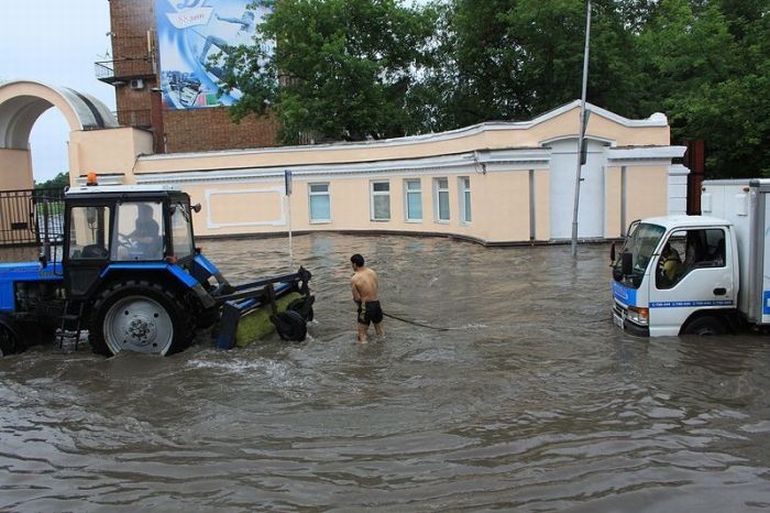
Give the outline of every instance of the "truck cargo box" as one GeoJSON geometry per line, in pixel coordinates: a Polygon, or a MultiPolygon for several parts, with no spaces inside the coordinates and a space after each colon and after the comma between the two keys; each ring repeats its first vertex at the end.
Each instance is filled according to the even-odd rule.
{"type": "Polygon", "coordinates": [[[768,216],[767,197],[770,190],[770,179],[739,179],[737,180],[708,180],[703,182],[701,201],[703,215],[718,217],[731,221],[735,227],[738,250],[739,277],[738,309],[745,314],[749,321],[756,324],[770,324],[770,240],[767,235],[770,230],[770,217],[768,216]]]}

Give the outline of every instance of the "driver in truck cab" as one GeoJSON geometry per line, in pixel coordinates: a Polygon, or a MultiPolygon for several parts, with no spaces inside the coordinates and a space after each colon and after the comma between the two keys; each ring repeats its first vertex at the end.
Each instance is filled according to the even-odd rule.
{"type": "Polygon", "coordinates": [[[664,246],[662,250],[658,268],[658,288],[669,288],[676,282],[681,272],[682,263],[681,258],[676,249],[672,248],[668,242],[664,246]]]}

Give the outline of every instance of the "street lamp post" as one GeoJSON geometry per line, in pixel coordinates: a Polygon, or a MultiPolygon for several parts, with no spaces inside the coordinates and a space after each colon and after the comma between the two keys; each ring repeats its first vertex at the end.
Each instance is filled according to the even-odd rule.
{"type": "Polygon", "coordinates": [[[582,159],[585,141],[584,141],[587,122],[586,109],[586,97],[589,55],[590,26],[591,18],[591,1],[587,0],[586,7],[586,20],[585,41],[583,66],[582,85],[580,120],[580,125],[577,152],[577,160],[572,231],[571,245],[572,255],[576,257],[577,249],[578,223],[579,202],[581,178],[581,170],[583,163],[582,159]]]}

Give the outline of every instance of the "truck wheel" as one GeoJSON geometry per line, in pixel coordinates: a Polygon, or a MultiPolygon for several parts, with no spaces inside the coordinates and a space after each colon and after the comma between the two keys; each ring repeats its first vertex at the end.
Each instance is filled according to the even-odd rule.
{"type": "Polygon", "coordinates": [[[89,331],[90,342],[94,351],[107,356],[111,356],[121,351],[129,351],[165,355],[185,349],[189,344],[194,334],[193,319],[173,293],[159,284],[142,281],[129,281],[118,283],[102,292],[94,304],[89,331]]]}
{"type": "Polygon", "coordinates": [[[703,316],[695,319],[688,323],[682,330],[683,334],[703,336],[709,336],[722,335],[726,333],[726,329],[724,323],[718,318],[710,316],[703,316]]]}

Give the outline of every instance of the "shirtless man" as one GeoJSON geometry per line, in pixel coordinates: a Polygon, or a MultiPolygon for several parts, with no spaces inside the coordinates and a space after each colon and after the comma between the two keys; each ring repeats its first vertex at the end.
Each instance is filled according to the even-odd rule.
{"type": "Polygon", "coordinates": [[[357,327],[357,340],[361,343],[366,343],[369,324],[373,322],[377,336],[383,336],[384,332],[382,327],[383,313],[378,298],[378,280],[376,272],[365,266],[364,258],[360,254],[356,254],[351,257],[350,261],[355,272],[351,279],[353,299],[358,304],[357,327]]]}

